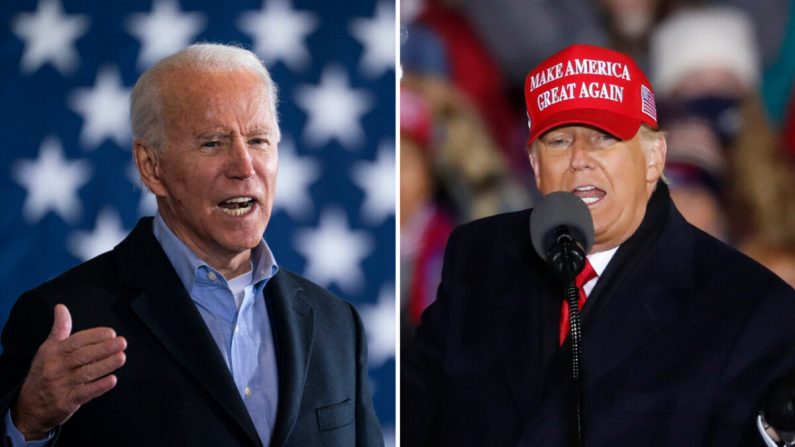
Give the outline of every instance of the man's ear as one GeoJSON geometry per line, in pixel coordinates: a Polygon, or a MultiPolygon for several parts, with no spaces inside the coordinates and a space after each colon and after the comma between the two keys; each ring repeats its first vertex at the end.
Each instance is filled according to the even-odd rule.
{"type": "Polygon", "coordinates": [[[167,195],[165,186],[161,180],[160,173],[160,163],[159,152],[140,139],[136,138],[133,143],[133,155],[141,180],[148,189],[157,196],[163,196],[167,195]]]}
{"type": "Polygon", "coordinates": [[[650,183],[654,183],[662,177],[665,165],[667,146],[665,136],[660,135],[650,146],[647,152],[647,169],[646,180],[650,183]]]}

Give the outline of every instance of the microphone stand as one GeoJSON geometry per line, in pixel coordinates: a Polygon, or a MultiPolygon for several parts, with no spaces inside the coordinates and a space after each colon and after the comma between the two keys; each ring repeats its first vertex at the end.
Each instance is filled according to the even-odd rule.
{"type": "Polygon", "coordinates": [[[569,310],[570,332],[569,336],[571,369],[571,383],[574,394],[574,404],[572,410],[570,422],[574,432],[570,438],[570,445],[577,447],[583,447],[584,412],[583,407],[583,381],[581,364],[582,352],[582,331],[578,301],[579,296],[574,277],[583,269],[585,262],[585,255],[569,234],[567,229],[562,226],[556,230],[557,236],[557,243],[553,245],[549,258],[558,269],[564,280],[565,286],[565,296],[568,303],[569,310]]]}

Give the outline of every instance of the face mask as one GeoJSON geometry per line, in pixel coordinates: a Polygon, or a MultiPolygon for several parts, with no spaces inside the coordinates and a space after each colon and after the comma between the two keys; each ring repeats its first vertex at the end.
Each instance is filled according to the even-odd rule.
{"type": "Polygon", "coordinates": [[[741,127],[740,98],[721,96],[703,96],[686,99],[683,104],[683,107],[688,113],[705,120],[716,131],[720,138],[722,147],[729,148],[737,136],[741,127]]]}

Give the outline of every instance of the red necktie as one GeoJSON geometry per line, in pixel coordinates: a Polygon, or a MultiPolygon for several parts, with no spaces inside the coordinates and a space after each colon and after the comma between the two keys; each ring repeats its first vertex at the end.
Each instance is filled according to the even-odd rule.
{"type": "MultiPolygon", "coordinates": [[[[575,278],[575,284],[578,290],[579,295],[578,300],[578,306],[581,311],[587,297],[583,288],[584,284],[598,276],[587,258],[583,269],[575,278]]],[[[568,303],[565,298],[562,303],[561,318],[559,336],[560,345],[562,345],[566,338],[570,330],[569,309],[568,303]]]]}

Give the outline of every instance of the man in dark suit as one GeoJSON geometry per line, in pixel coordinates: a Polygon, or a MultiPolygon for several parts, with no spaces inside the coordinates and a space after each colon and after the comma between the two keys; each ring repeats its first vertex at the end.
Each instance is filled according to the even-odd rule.
{"type": "MultiPolygon", "coordinates": [[[[588,45],[574,45],[549,58],[528,75],[525,90],[530,131],[527,150],[540,192],[569,191],[585,201],[594,223],[594,245],[587,258],[593,274],[579,285],[587,297],[582,308],[583,446],[740,446],[763,445],[756,421],[770,383],[795,365],[795,291],[769,271],[686,222],[673,205],[662,177],[666,152],[665,137],[658,129],[652,88],[642,71],[624,54],[588,45]]],[[[572,446],[576,437],[571,419],[575,381],[570,380],[570,340],[561,280],[534,251],[528,227],[531,210],[489,217],[457,228],[449,239],[437,301],[425,312],[414,343],[402,357],[401,438],[405,446],[572,446]]]]}
{"type": "Polygon", "coordinates": [[[129,236],[114,249],[24,294],[15,304],[3,333],[4,352],[0,360],[0,408],[6,421],[1,425],[3,445],[114,446],[174,445],[205,446],[381,446],[383,441],[368,387],[366,342],[363,327],[354,308],[306,279],[279,267],[263,238],[274,198],[279,132],[276,110],[276,89],[266,69],[251,52],[226,45],[196,44],[159,62],[140,77],[131,96],[134,158],[143,182],[157,196],[158,214],[141,220],[129,236]]]}

